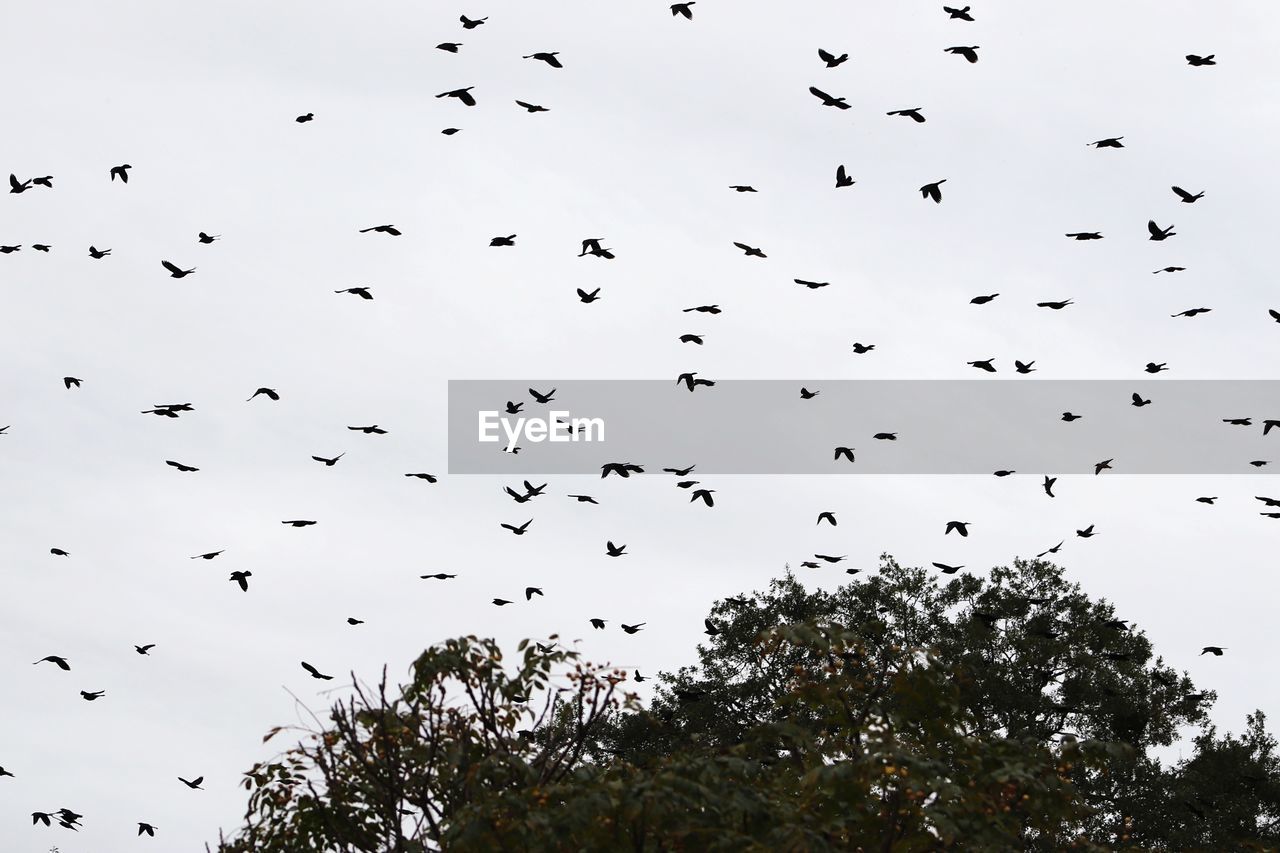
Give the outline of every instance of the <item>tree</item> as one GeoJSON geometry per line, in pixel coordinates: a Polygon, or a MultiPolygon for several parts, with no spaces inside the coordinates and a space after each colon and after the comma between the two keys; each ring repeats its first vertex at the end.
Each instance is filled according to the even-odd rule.
{"type": "Polygon", "coordinates": [[[632,850],[783,851],[990,849],[1057,850],[1273,849],[1280,812],[1280,759],[1259,713],[1242,737],[1221,737],[1206,723],[1205,708],[1214,698],[1155,658],[1148,640],[1102,601],[1093,601],[1051,564],[1033,560],[946,580],[885,558],[878,574],[829,592],[806,590],[790,572],[764,591],[716,602],[697,664],[660,677],[656,696],[644,707],[620,688],[623,672],[585,663],[572,651],[526,642],[510,674],[493,642],[462,637],[422,653],[406,686],[360,687],[297,746],[246,774],[250,800],[245,826],[218,851],[632,850]],[[1168,768],[1148,755],[1149,747],[1170,744],[1185,725],[1200,726],[1193,757],[1168,768]]]}

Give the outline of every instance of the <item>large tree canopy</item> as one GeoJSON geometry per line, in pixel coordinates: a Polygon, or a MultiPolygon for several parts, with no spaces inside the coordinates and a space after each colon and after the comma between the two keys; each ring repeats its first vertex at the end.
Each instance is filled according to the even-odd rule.
{"type": "Polygon", "coordinates": [[[807,590],[790,572],[763,591],[722,600],[713,607],[697,664],[660,676],[656,694],[645,707],[622,689],[625,672],[591,665],[557,644],[522,643],[520,660],[509,666],[493,642],[461,637],[423,652],[406,686],[359,687],[297,746],[245,775],[251,798],[245,824],[221,851],[599,850],[1094,850],[1117,849],[1172,850],[1279,849],[1280,763],[1260,713],[1250,717],[1244,735],[1220,737],[1205,719],[1213,698],[1154,656],[1149,640],[1103,601],[1091,599],[1051,564],[1034,560],[949,579],[885,559],[879,572],[830,592],[807,590]],[[1188,727],[1198,727],[1193,756],[1171,767],[1159,763],[1150,749],[1173,744],[1188,727]]]}

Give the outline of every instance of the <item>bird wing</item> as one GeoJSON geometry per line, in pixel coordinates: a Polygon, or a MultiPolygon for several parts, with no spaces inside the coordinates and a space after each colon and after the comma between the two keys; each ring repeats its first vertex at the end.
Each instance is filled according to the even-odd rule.
{"type": "Polygon", "coordinates": [[[1162,233],[1160,228],[1153,220],[1149,220],[1148,225],[1148,229],[1150,233],[1154,236],[1158,236],[1162,233]]]}
{"type": "Polygon", "coordinates": [[[166,260],[162,260],[162,266],[167,270],[172,273],[178,273],[182,271],[179,268],[170,262],[166,260]]]}

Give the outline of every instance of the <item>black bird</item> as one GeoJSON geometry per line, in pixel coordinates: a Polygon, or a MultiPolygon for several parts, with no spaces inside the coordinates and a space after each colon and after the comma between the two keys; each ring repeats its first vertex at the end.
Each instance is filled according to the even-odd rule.
{"type": "Polygon", "coordinates": [[[969,522],[949,521],[946,525],[944,535],[951,533],[953,531],[957,532],[963,537],[968,537],[968,526],[969,522]]]}
{"type": "Polygon", "coordinates": [[[1189,54],[1184,57],[1190,66],[1196,67],[1207,66],[1216,66],[1215,55],[1211,54],[1205,56],[1201,56],[1193,54],[1189,54]]]}
{"type": "Polygon", "coordinates": [[[297,519],[282,521],[282,524],[296,528],[301,528],[315,525],[317,522],[313,520],[306,520],[297,519]]]}
{"type": "Polygon", "coordinates": [[[718,627],[708,618],[704,618],[704,624],[705,628],[704,633],[708,636],[715,636],[721,634],[723,630],[718,627]]]}
{"type": "Polygon", "coordinates": [[[380,428],[377,424],[365,427],[357,426],[348,426],[347,428],[352,431],[359,431],[365,434],[375,434],[380,435],[387,434],[387,430],[380,428]]]}
{"type": "Polygon", "coordinates": [[[589,293],[580,288],[575,289],[581,302],[585,304],[589,304],[598,300],[601,288],[598,287],[589,293]]]}
{"type": "Polygon", "coordinates": [[[530,113],[545,112],[550,110],[543,106],[522,101],[517,99],[515,103],[523,108],[530,113]]]}
{"type": "Polygon", "coordinates": [[[65,388],[69,390],[72,386],[79,388],[82,380],[75,377],[64,377],[63,380],[65,388]]]}
{"type": "Polygon", "coordinates": [[[530,601],[533,595],[536,594],[540,596],[544,596],[544,593],[542,589],[537,587],[526,587],[525,590],[526,600],[530,601]]]}
{"type": "Polygon", "coordinates": [[[979,46],[955,46],[944,49],[945,52],[955,55],[963,56],[969,63],[978,63],[978,52],[979,46]]]}
{"type": "Polygon", "coordinates": [[[692,494],[690,502],[693,502],[699,499],[703,500],[706,506],[710,507],[714,505],[714,501],[711,495],[716,490],[702,489],[697,489],[692,494]]]}
{"type": "Polygon", "coordinates": [[[59,548],[51,548],[50,553],[54,555],[59,556],[69,557],[71,555],[64,550],[59,548]]]}
{"type": "Polygon", "coordinates": [[[174,468],[181,472],[187,473],[199,471],[201,469],[171,460],[166,460],[165,464],[174,468]]]}
{"type": "Polygon", "coordinates": [[[621,624],[621,627],[626,633],[631,634],[637,633],[646,623],[639,623],[634,625],[621,624]]]}
{"type": "Polygon", "coordinates": [[[463,43],[452,43],[446,42],[436,45],[436,49],[456,54],[463,43]]]}
{"type": "Polygon", "coordinates": [[[519,526],[515,526],[505,523],[499,524],[502,528],[510,530],[514,534],[518,536],[524,535],[533,519],[530,519],[519,526]]]}
{"type": "Polygon", "coordinates": [[[1074,303],[1069,299],[1064,301],[1049,301],[1037,303],[1037,307],[1046,307],[1055,310],[1059,310],[1074,303]]]}
{"type": "Polygon", "coordinates": [[[833,512],[829,511],[823,511],[818,514],[816,524],[821,524],[823,520],[828,521],[831,526],[837,526],[837,521],[833,512]]]}
{"type": "Polygon", "coordinates": [[[849,447],[839,446],[834,449],[833,460],[839,460],[842,456],[847,459],[851,463],[855,461],[854,454],[854,449],[849,447]]]}
{"type": "Polygon", "coordinates": [[[1100,474],[1102,470],[1112,470],[1111,462],[1115,459],[1108,459],[1101,462],[1095,463],[1095,475],[1100,474]]]}
{"type": "Polygon", "coordinates": [[[1121,141],[1125,137],[1121,136],[1122,137],[1106,138],[1093,142],[1087,144],[1097,149],[1108,148],[1125,148],[1121,141]]]}
{"type": "Polygon", "coordinates": [[[364,621],[353,617],[348,617],[346,621],[349,625],[354,626],[364,624],[364,621]]]}
{"type": "Polygon", "coordinates": [[[693,343],[699,345],[703,345],[704,341],[704,336],[697,334],[688,333],[680,336],[679,341],[683,343],[693,343]]]}
{"type": "Polygon", "coordinates": [[[460,15],[460,21],[465,29],[473,29],[480,26],[485,23],[488,19],[487,17],[474,20],[468,18],[464,15],[460,15]]]}
{"type": "Polygon", "coordinates": [[[1170,316],[1174,318],[1181,317],[1194,317],[1200,314],[1209,312],[1213,309],[1207,308],[1192,308],[1170,316]]]}
{"type": "Polygon", "coordinates": [[[755,188],[749,185],[731,185],[729,188],[739,193],[756,193],[757,191],[755,188]]]}
{"type": "Polygon", "coordinates": [[[1095,535],[1093,523],[1082,530],[1077,530],[1076,533],[1079,538],[1090,538],[1095,535]]]}
{"type": "Polygon", "coordinates": [[[1006,477],[1012,475],[1017,472],[1014,470],[1001,469],[993,472],[994,476],[999,477],[1006,477]]]}
{"type": "Polygon", "coordinates": [[[942,198],[940,187],[941,183],[945,183],[947,179],[943,179],[932,183],[927,184],[919,188],[923,198],[927,199],[931,199],[936,203],[940,203],[942,198]]]}
{"type": "Polygon", "coordinates": [[[634,680],[638,683],[642,683],[648,679],[642,676],[638,668],[635,672],[634,680]]]}
{"type": "Polygon", "coordinates": [[[897,441],[897,433],[882,433],[873,434],[873,438],[877,440],[882,440],[897,441]]]}
{"type": "Polygon", "coordinates": [[[87,701],[94,701],[105,695],[105,690],[93,691],[86,691],[80,690],[80,696],[87,701]]]}
{"type": "Polygon", "coordinates": [[[817,396],[822,392],[818,391],[811,391],[802,386],[800,390],[800,397],[804,400],[808,400],[817,396]]]}
{"type": "Polygon", "coordinates": [[[706,313],[714,315],[722,313],[722,311],[718,305],[704,305],[685,309],[681,309],[683,313],[693,312],[706,313]]]}
{"type": "Polygon", "coordinates": [[[1145,367],[1145,372],[1153,374],[1168,370],[1167,363],[1158,363],[1150,362],[1145,367]]]}
{"type": "Polygon", "coordinates": [[[492,598],[492,604],[500,607],[509,604],[513,601],[500,598],[492,598]]]}
{"type": "Polygon", "coordinates": [[[910,118],[917,123],[925,123],[926,119],[921,112],[921,108],[911,108],[889,111],[886,115],[893,116],[900,116],[910,118]]]}
{"type": "Polygon", "coordinates": [[[806,287],[811,290],[829,286],[830,282],[817,282],[798,279],[794,279],[795,283],[806,287]]]}
{"type": "Polygon", "coordinates": [[[111,254],[112,249],[103,250],[99,250],[95,247],[91,245],[89,248],[89,256],[95,259],[100,259],[111,254]]]}
{"type": "Polygon", "coordinates": [[[937,568],[945,574],[953,574],[966,567],[962,565],[958,566],[953,566],[938,562],[933,562],[932,565],[937,568]]]}
{"type": "Polygon", "coordinates": [[[210,244],[216,240],[220,239],[220,235],[210,235],[204,232],[199,232],[198,237],[198,242],[205,244],[210,244]]]}
{"type": "Polygon", "coordinates": [[[766,256],[761,249],[753,247],[743,243],[734,241],[733,245],[742,250],[746,256],[764,258],[768,257],[766,256]]]}
{"type": "Polygon", "coordinates": [[[583,503],[598,504],[594,497],[587,495],[576,495],[572,494],[567,496],[575,499],[576,502],[583,503]]]}
{"type": "Polygon", "coordinates": [[[1057,477],[1050,477],[1046,475],[1042,484],[1042,487],[1047,495],[1052,498],[1056,496],[1052,492],[1053,487],[1056,483],[1057,477]]]}
{"type": "Polygon", "coordinates": [[[0,254],[8,254],[16,252],[21,249],[21,244],[17,245],[0,245],[0,254]]]}
{"type": "Polygon", "coordinates": [[[824,106],[834,107],[843,110],[851,109],[851,105],[846,102],[846,98],[842,97],[834,97],[815,87],[811,86],[808,91],[822,101],[824,106]]]}
{"type": "Polygon", "coordinates": [[[147,655],[150,649],[155,648],[155,643],[140,646],[136,644],[134,647],[136,652],[140,655],[147,655]]]}
{"type": "Polygon", "coordinates": [[[346,293],[356,295],[365,300],[372,300],[373,298],[369,287],[358,286],[334,291],[339,294],[346,293]]]}
{"type": "Polygon", "coordinates": [[[686,477],[694,471],[696,467],[696,464],[686,467],[688,468],[662,468],[663,473],[670,473],[678,477],[686,477]]]}
{"type": "Polygon", "coordinates": [[[314,113],[305,113],[307,114],[300,115],[295,118],[295,122],[300,124],[309,122],[314,120],[314,113]]]}
{"type": "Polygon", "coordinates": [[[310,456],[314,460],[322,463],[327,467],[332,467],[346,454],[344,452],[333,458],[327,458],[316,456],[310,456]]]}
{"type": "Polygon", "coordinates": [[[1035,360],[1025,363],[1015,359],[1014,363],[1016,372],[1020,374],[1028,374],[1034,371],[1033,365],[1035,364],[1035,360]]]}
{"type": "Polygon", "coordinates": [[[971,6],[966,6],[962,8],[958,9],[951,7],[943,6],[944,12],[948,13],[950,19],[956,19],[971,22],[975,20],[970,13],[971,6]]]}
{"type": "Polygon", "coordinates": [[[224,553],[224,550],[215,551],[193,556],[189,559],[198,559],[211,560],[222,553],[224,553]]]}
{"type": "Polygon", "coordinates": [[[10,187],[10,193],[19,194],[31,188],[32,182],[30,179],[20,182],[12,172],[9,177],[10,187]]]}
{"type": "Polygon", "coordinates": [[[229,580],[237,583],[243,591],[248,591],[248,578],[252,576],[252,571],[234,571],[230,573],[229,580]]]}
{"type": "Polygon", "coordinates": [[[692,20],[693,15],[691,6],[695,4],[696,0],[689,0],[686,2],[673,4],[669,7],[673,17],[679,15],[684,17],[688,20],[692,20]]]}
{"type": "Polygon", "coordinates": [[[513,234],[508,236],[497,236],[492,238],[489,244],[490,247],[510,247],[515,245],[515,240],[517,235],[513,234]]]}
{"type": "Polygon", "coordinates": [[[853,179],[849,178],[845,168],[843,164],[837,166],[836,181],[835,187],[840,188],[852,186],[856,183],[853,179]]]}
{"type": "Polygon", "coordinates": [[[117,177],[124,183],[128,183],[128,170],[133,167],[129,164],[124,164],[111,167],[110,176],[113,183],[117,177]]]}
{"type": "Polygon", "coordinates": [[[1172,229],[1176,226],[1171,226],[1162,229],[1152,220],[1148,221],[1149,240],[1154,241],[1162,241],[1177,234],[1172,229]]]}
{"type": "Polygon", "coordinates": [[[1280,428],[1280,420],[1272,419],[1267,419],[1263,421],[1263,436],[1267,435],[1274,428],[1280,428]]]}
{"type": "Polygon", "coordinates": [[[600,630],[604,629],[606,624],[606,620],[597,618],[591,618],[590,622],[593,628],[600,630]]]}
{"type": "Polygon", "coordinates": [[[1203,191],[1193,194],[1177,186],[1172,186],[1171,189],[1180,199],[1184,203],[1194,203],[1205,195],[1203,191]]]}
{"type": "Polygon", "coordinates": [[[178,780],[191,789],[199,790],[203,780],[203,776],[200,776],[190,781],[182,777],[178,777],[178,780]]]}
{"type": "Polygon", "coordinates": [[[49,252],[52,246],[45,244],[31,244],[31,249],[45,253],[49,252]]]}
{"type": "Polygon", "coordinates": [[[1247,417],[1245,418],[1225,418],[1221,420],[1228,425],[1245,426],[1252,426],[1252,417],[1247,417]]]}
{"type": "Polygon", "coordinates": [[[445,580],[457,578],[457,574],[439,573],[434,573],[420,576],[421,579],[426,579],[445,580]]]}
{"type": "Polygon", "coordinates": [[[986,372],[994,373],[998,372],[993,363],[994,359],[988,359],[986,360],[982,360],[967,362],[968,365],[986,372]]]}
{"type": "Polygon", "coordinates": [[[557,58],[558,52],[537,52],[533,54],[522,56],[526,59],[533,59],[542,61],[554,68],[563,68],[562,64],[557,58]]]}
{"type": "Polygon", "coordinates": [[[827,68],[834,68],[845,62],[849,59],[849,54],[845,53],[838,57],[831,53],[819,47],[818,52],[819,57],[825,64],[827,68]]]}
{"type": "Polygon", "coordinates": [[[316,668],[312,665],[302,660],[301,664],[302,668],[308,672],[313,678],[320,680],[333,680],[333,677],[328,675],[323,674],[316,668]]]}
{"type": "Polygon", "coordinates": [[[875,349],[875,344],[868,345],[857,342],[853,342],[852,347],[855,354],[865,354],[875,349]]]}
{"type": "Polygon", "coordinates": [[[1084,417],[1070,412],[1063,412],[1061,419],[1066,422],[1071,422],[1079,419],[1084,417]]]}
{"type": "Polygon", "coordinates": [[[814,554],[814,557],[829,563],[835,564],[847,559],[847,555],[836,556],[819,554],[814,554]]]}
{"type": "Polygon", "coordinates": [[[607,541],[606,546],[606,554],[611,557],[616,557],[624,555],[627,546],[625,544],[620,546],[615,545],[612,541],[607,541]]]}
{"type": "Polygon", "coordinates": [[[1070,238],[1080,241],[1098,240],[1103,239],[1103,235],[1099,232],[1073,232],[1064,235],[1070,238]]]}
{"type": "Polygon", "coordinates": [[[601,476],[602,480],[610,474],[615,474],[626,479],[633,473],[644,473],[643,467],[632,463],[607,463],[601,467],[602,472],[601,476]]]}
{"type": "Polygon", "coordinates": [[[512,401],[506,401],[505,413],[513,415],[521,413],[524,403],[516,403],[512,401]]]}
{"type": "Polygon", "coordinates": [[[51,662],[64,671],[70,671],[70,666],[66,659],[60,656],[54,655],[49,655],[33,663],[33,665],[37,665],[42,662],[51,662]]]}
{"type": "Polygon", "coordinates": [[[43,822],[45,826],[51,826],[50,820],[52,816],[48,813],[36,812],[31,813],[32,819],[32,825],[35,825],[40,822],[43,822]]]}
{"type": "Polygon", "coordinates": [[[43,176],[30,179],[33,184],[49,188],[53,188],[53,176],[43,176]]]}
{"type": "Polygon", "coordinates": [[[280,398],[279,394],[273,389],[265,387],[260,387],[245,401],[250,401],[260,395],[264,395],[273,401],[278,401],[280,398]]]}
{"type": "Polygon", "coordinates": [[[405,473],[405,477],[421,479],[429,483],[434,484],[438,482],[438,477],[429,473],[421,472],[419,473],[405,473]]]}
{"type": "Polygon", "coordinates": [[[1186,271],[1186,267],[1174,266],[1168,266],[1152,272],[1153,274],[1166,273],[1172,273],[1186,271]]]}
{"type": "Polygon", "coordinates": [[[470,93],[475,86],[447,91],[439,94],[435,98],[443,98],[448,97],[457,99],[467,106],[472,107],[476,106],[476,100],[470,93]]]}
{"type": "Polygon", "coordinates": [[[402,232],[393,225],[388,224],[359,229],[359,233],[384,233],[393,236],[401,236],[402,232]]]}
{"type": "Polygon", "coordinates": [[[1215,656],[1222,656],[1227,647],[1207,646],[1202,648],[1200,655],[1201,657],[1205,654],[1212,654],[1215,656]]]}
{"type": "Polygon", "coordinates": [[[162,260],[162,265],[166,270],[170,272],[172,278],[180,279],[195,272],[195,267],[185,271],[167,260],[162,260]]]}
{"type": "Polygon", "coordinates": [[[698,374],[695,372],[681,373],[677,378],[677,384],[684,384],[691,393],[699,386],[711,387],[715,385],[715,381],[695,378],[698,374]]]}
{"type": "Polygon", "coordinates": [[[989,295],[980,295],[975,297],[970,300],[970,304],[983,305],[992,301],[1000,295],[999,293],[994,293],[989,295]]]}
{"type": "Polygon", "coordinates": [[[1197,497],[1195,501],[1211,505],[1218,499],[1215,495],[1212,497],[1197,497]]]}
{"type": "Polygon", "coordinates": [[[602,246],[602,242],[603,238],[588,238],[581,241],[582,250],[577,257],[583,257],[589,255],[611,260],[616,258],[611,249],[606,248],[602,246]]]}
{"type": "Polygon", "coordinates": [[[1037,559],[1043,558],[1045,556],[1049,554],[1056,554],[1060,550],[1064,543],[1065,542],[1060,541],[1057,545],[1037,555],[1037,559]]]}
{"type": "Polygon", "coordinates": [[[1135,392],[1131,397],[1131,405],[1135,407],[1143,407],[1151,404],[1152,400],[1142,398],[1141,395],[1135,392]]]}
{"type": "Polygon", "coordinates": [[[1280,311],[1273,309],[1268,309],[1268,313],[1276,322],[1280,322],[1280,311]]]}
{"type": "Polygon", "coordinates": [[[155,836],[156,826],[143,822],[138,822],[138,836],[144,835],[144,833],[151,837],[155,836]]]}

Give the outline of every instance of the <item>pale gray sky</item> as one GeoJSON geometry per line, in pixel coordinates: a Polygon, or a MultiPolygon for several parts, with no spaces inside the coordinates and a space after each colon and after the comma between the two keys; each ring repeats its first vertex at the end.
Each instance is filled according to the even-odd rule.
{"type": "MultiPolygon", "coordinates": [[[[937,560],[986,568],[1069,539],[1060,556],[1071,576],[1148,631],[1166,658],[1221,694],[1213,718],[1234,729],[1252,708],[1275,709],[1280,691],[1269,679],[1278,522],[1259,517],[1254,494],[1280,494],[1270,478],[1075,478],[1044,499],[1037,478],[715,478],[716,508],[695,506],[666,479],[551,478],[549,496],[518,506],[500,492],[506,478],[446,477],[434,486],[401,475],[446,469],[445,381],[466,378],[662,379],[690,369],[721,379],[972,378],[971,359],[1036,360],[1037,378],[1142,378],[1147,361],[1169,362],[1168,378],[1277,378],[1280,330],[1265,311],[1280,305],[1271,270],[1280,9],[1267,2],[980,2],[974,23],[950,22],[934,2],[701,0],[690,23],[656,2],[302,3],[59,2],[7,8],[0,174],[54,175],[54,189],[0,196],[0,242],[24,247],[0,258],[0,427],[0,555],[5,676],[0,789],[0,848],[17,851],[189,850],[239,822],[241,772],[268,753],[260,735],[296,718],[288,689],[320,709],[327,701],[297,663],[374,678],[384,661],[400,673],[425,645],[458,633],[579,638],[589,657],[653,671],[689,662],[710,600],[755,587],[818,550],[870,569],[884,550],[910,565],[937,560]],[[29,812],[66,806],[86,815],[81,833],[30,826],[29,812]],[[589,617],[649,623],[635,636],[590,630],[589,617]],[[154,404],[191,401],[197,410],[174,421],[138,414],[154,404]],[[604,236],[618,260],[576,257],[582,237],[604,236]],[[494,609],[491,597],[517,598],[527,582],[545,588],[546,599],[494,609]],[[807,86],[849,98],[850,111],[822,108],[807,86]],[[1148,242],[1146,219],[1178,226],[1171,241],[1148,242]],[[916,187],[943,177],[943,204],[922,201],[916,187]],[[435,94],[474,85],[475,109],[435,94]],[[852,54],[839,69],[824,69],[816,48],[852,54]],[[977,44],[982,60],[973,66],[942,48],[977,44]],[[951,518],[974,522],[969,539],[941,535],[951,518]],[[198,272],[177,282],[159,268],[162,257],[198,272]],[[1178,203],[1170,184],[1207,192],[1195,206],[1178,203]],[[1188,68],[1185,53],[1217,54],[1219,67],[1188,68]],[[254,572],[247,595],[226,580],[233,569],[254,572]],[[530,534],[516,539],[497,525],[532,518],[530,534]],[[1086,142],[1123,135],[1126,149],[1095,151],[1086,142]],[[558,49],[561,70],[520,56],[558,49]],[[244,399],[264,384],[280,391],[280,403],[244,399]],[[356,232],[384,222],[401,227],[402,238],[356,232]],[[763,247],[768,260],[743,258],[733,240],[763,247]],[[714,301],[725,310],[715,318],[679,310],[714,301]],[[156,841],[133,838],[140,819],[160,827],[156,841]],[[1063,233],[1102,230],[1102,242],[1073,243],[1063,233]],[[133,165],[128,186],[108,181],[110,167],[133,165]],[[600,286],[602,301],[582,306],[573,291],[600,286]],[[883,114],[921,106],[925,125],[883,114]],[[605,539],[629,544],[626,558],[604,557],[605,539]],[[822,509],[838,511],[839,528],[813,527],[822,509]],[[344,427],[370,422],[390,433],[365,437],[344,427]],[[430,570],[460,574],[445,585],[417,579],[430,570]],[[176,776],[205,776],[205,791],[187,791],[176,776]],[[516,248],[490,249],[490,237],[516,233],[516,248]],[[707,334],[702,349],[676,342],[685,331],[707,334]],[[792,285],[793,277],[833,282],[818,292],[792,285]],[[1203,644],[1228,646],[1225,658],[1196,657],[1203,644]],[[369,285],[372,303],[332,291],[369,285]],[[583,490],[601,499],[593,508],[562,497],[583,490]],[[72,672],[30,661],[64,654],[72,672]],[[1193,320],[1168,316],[1193,306],[1215,309],[1193,320]],[[1077,303],[1057,313],[1034,303],[1070,298],[1077,303]],[[319,520],[303,531],[279,525],[287,517],[319,520]],[[842,162],[857,185],[833,189],[842,162]],[[1093,522],[1100,534],[1086,543],[1072,532],[1093,522]],[[333,469],[309,459],[347,452],[333,469]],[[464,32],[458,14],[490,20],[464,32]],[[529,116],[515,98],[551,108],[529,116]],[[179,475],[166,458],[203,469],[179,475]],[[432,47],[460,40],[458,56],[432,47]],[[211,563],[187,557],[223,548],[211,563]]],[[[824,587],[846,578],[827,568],[803,577],[824,587]]],[[[641,459],[656,468],[697,459],[641,459]]]]}

